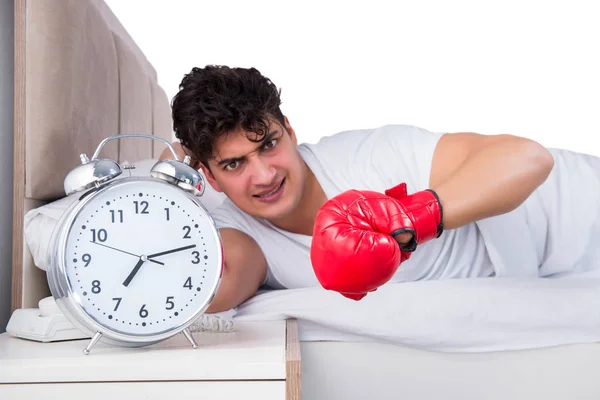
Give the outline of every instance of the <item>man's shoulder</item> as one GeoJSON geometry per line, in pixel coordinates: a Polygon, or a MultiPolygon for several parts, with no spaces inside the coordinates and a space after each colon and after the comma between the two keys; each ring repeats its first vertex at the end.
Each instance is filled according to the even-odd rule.
{"type": "Polygon", "coordinates": [[[219,228],[229,227],[241,230],[246,230],[252,223],[252,217],[241,210],[227,197],[225,197],[221,204],[211,211],[211,216],[216,222],[219,228]]]}
{"type": "Polygon", "coordinates": [[[400,124],[387,124],[376,127],[360,129],[346,130],[337,132],[330,135],[321,137],[316,143],[304,143],[303,145],[314,148],[327,147],[359,142],[391,135],[398,137],[415,137],[423,136],[430,132],[425,129],[414,125],[400,124]]]}
{"type": "Polygon", "coordinates": [[[412,148],[425,146],[433,141],[437,141],[442,134],[429,131],[414,125],[398,124],[387,124],[375,128],[348,130],[338,132],[331,135],[322,137],[316,143],[303,143],[299,146],[303,151],[307,150],[320,159],[324,157],[329,159],[338,154],[344,157],[351,154],[364,154],[370,151],[378,151],[383,148],[401,145],[408,151],[412,148]]]}
{"type": "Polygon", "coordinates": [[[239,230],[249,235],[254,236],[260,232],[264,233],[269,230],[269,226],[262,221],[253,216],[248,214],[239,208],[226,196],[222,203],[216,208],[212,210],[211,215],[218,228],[231,228],[239,230]]]}
{"type": "Polygon", "coordinates": [[[212,214],[221,215],[225,214],[231,216],[247,219],[252,219],[254,218],[247,214],[236,206],[228,197],[225,197],[220,205],[217,206],[212,212],[212,214]]]}
{"type": "Polygon", "coordinates": [[[322,176],[328,177],[335,187],[344,189],[348,187],[389,187],[403,181],[413,188],[427,185],[429,181],[429,172],[434,150],[443,133],[434,132],[414,125],[400,124],[388,124],[374,128],[343,131],[320,139],[317,143],[300,148],[301,154],[317,172],[322,170],[322,176]]]}

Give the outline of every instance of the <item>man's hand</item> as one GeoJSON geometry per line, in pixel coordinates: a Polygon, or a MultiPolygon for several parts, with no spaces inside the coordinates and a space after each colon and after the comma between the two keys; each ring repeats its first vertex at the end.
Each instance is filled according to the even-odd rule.
{"type": "Polygon", "coordinates": [[[408,244],[414,237],[415,236],[411,233],[405,232],[406,233],[401,233],[393,237],[400,245],[408,245],[408,244]]]}
{"type": "Polygon", "coordinates": [[[326,289],[336,291],[349,298],[359,300],[391,279],[401,263],[408,259],[417,246],[440,236],[443,230],[441,205],[435,192],[429,190],[420,192],[407,196],[405,184],[400,184],[383,194],[371,191],[349,190],[331,199],[320,209],[315,222],[311,250],[311,259],[315,273],[321,285],[326,289]]]}

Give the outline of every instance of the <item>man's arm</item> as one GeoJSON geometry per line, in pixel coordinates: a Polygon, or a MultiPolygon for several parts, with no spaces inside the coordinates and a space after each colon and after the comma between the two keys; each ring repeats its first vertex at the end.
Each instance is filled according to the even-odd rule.
{"type": "Polygon", "coordinates": [[[264,281],[266,276],[266,261],[261,249],[251,237],[240,231],[230,228],[222,228],[220,231],[223,243],[224,257],[224,270],[220,286],[214,299],[206,312],[212,313],[225,311],[238,306],[253,296],[264,281]]]}
{"type": "MultiPolygon", "coordinates": [[[[206,312],[213,313],[225,311],[238,306],[255,294],[257,290],[264,281],[266,276],[267,265],[265,257],[257,243],[248,235],[238,230],[230,228],[221,228],[220,233],[223,247],[224,259],[224,268],[220,285],[215,297],[206,312]]],[[[181,160],[188,152],[177,142],[171,143],[181,160]]],[[[171,152],[167,147],[160,156],[159,160],[174,158],[171,152]]],[[[191,165],[196,167],[194,160],[191,165]]]]}
{"type": "Polygon", "coordinates": [[[453,229],[483,219],[508,212],[519,206],[540,185],[546,180],[554,165],[552,154],[536,142],[527,139],[509,135],[488,136],[471,133],[445,134],[438,142],[432,160],[429,187],[435,191],[423,190],[408,194],[406,183],[402,182],[385,191],[386,196],[373,191],[347,190],[328,200],[317,215],[311,248],[311,259],[316,277],[325,289],[336,291],[353,300],[359,300],[391,279],[400,265],[422,244],[439,237],[443,229],[453,229]]]}
{"type": "Polygon", "coordinates": [[[453,229],[483,219],[512,211],[528,198],[536,188],[546,180],[554,165],[553,155],[536,141],[512,135],[484,135],[473,133],[453,133],[442,136],[434,152],[430,180],[430,186],[438,195],[443,208],[443,219],[444,229],[453,229]]]}

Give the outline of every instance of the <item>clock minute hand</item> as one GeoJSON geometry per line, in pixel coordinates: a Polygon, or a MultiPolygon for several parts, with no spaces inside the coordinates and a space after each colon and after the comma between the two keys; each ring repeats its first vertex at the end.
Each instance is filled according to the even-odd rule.
{"type": "Polygon", "coordinates": [[[177,248],[161,252],[153,254],[146,256],[150,259],[156,257],[158,257],[164,255],[189,249],[194,248],[196,247],[195,243],[194,245],[190,245],[177,248]]]}
{"type": "MultiPolygon", "coordinates": [[[[137,257],[141,257],[139,255],[132,253],[113,247],[100,243],[92,241],[89,241],[92,243],[101,246],[120,252],[137,257]]],[[[156,260],[147,260],[161,265],[164,265],[164,263],[156,260]]]]}

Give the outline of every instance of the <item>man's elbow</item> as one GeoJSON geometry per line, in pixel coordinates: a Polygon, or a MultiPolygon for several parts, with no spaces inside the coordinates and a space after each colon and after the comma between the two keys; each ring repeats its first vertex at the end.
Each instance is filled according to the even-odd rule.
{"type": "Polygon", "coordinates": [[[245,299],[240,299],[233,296],[229,296],[222,291],[220,296],[218,293],[205,311],[205,313],[210,314],[216,313],[223,312],[230,310],[237,307],[245,301],[245,299]]]}
{"type": "Polygon", "coordinates": [[[526,161],[529,165],[535,180],[539,186],[549,177],[554,167],[554,158],[552,153],[546,148],[537,142],[532,140],[527,140],[528,143],[526,147],[528,149],[525,151],[526,157],[526,161]]]}
{"type": "Polygon", "coordinates": [[[500,213],[506,213],[512,211],[518,207],[540,186],[548,179],[554,167],[554,158],[552,153],[546,148],[537,142],[526,138],[509,135],[503,135],[509,142],[512,141],[511,147],[513,156],[511,158],[514,162],[512,170],[514,178],[511,184],[513,188],[506,192],[511,194],[505,199],[504,207],[500,213]]]}
{"type": "Polygon", "coordinates": [[[209,314],[224,312],[236,307],[236,305],[231,304],[225,301],[221,301],[217,300],[212,302],[211,303],[204,313],[209,314]]]}

